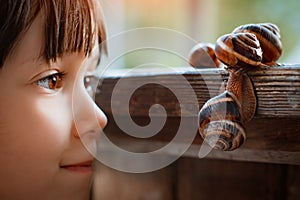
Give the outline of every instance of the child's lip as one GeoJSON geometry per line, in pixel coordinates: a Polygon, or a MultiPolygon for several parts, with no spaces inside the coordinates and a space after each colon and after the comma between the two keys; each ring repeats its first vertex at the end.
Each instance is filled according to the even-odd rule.
{"type": "Polygon", "coordinates": [[[93,162],[95,160],[86,160],[88,161],[80,162],[81,163],[68,164],[60,166],[63,169],[65,169],[69,171],[76,172],[82,172],[80,173],[88,172],[92,172],[92,168],[93,162]]]}

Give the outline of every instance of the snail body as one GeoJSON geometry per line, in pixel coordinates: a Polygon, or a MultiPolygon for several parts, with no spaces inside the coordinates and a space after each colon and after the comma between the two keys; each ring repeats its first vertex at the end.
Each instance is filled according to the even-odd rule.
{"type": "Polygon", "coordinates": [[[243,115],[243,123],[247,123],[248,122],[254,117],[257,107],[257,99],[255,94],[253,85],[251,80],[247,74],[243,74],[242,83],[242,92],[241,90],[242,96],[242,105],[241,107],[243,115]]]}
{"type": "Polygon", "coordinates": [[[251,120],[254,115],[256,110],[257,102],[253,86],[250,78],[248,77],[247,72],[250,70],[256,69],[260,67],[265,66],[262,62],[263,58],[262,49],[259,42],[257,38],[254,34],[248,33],[237,33],[221,36],[217,41],[215,53],[219,60],[229,66],[228,69],[230,72],[228,84],[226,89],[234,94],[241,105],[241,110],[243,117],[243,122],[247,122],[251,120]]]}
{"type": "Polygon", "coordinates": [[[257,103],[256,97],[251,79],[249,77],[247,74],[240,71],[234,71],[229,74],[229,78],[226,89],[228,91],[235,95],[236,98],[234,100],[238,102],[239,108],[242,115],[242,122],[244,123],[249,121],[253,118],[256,111],[257,103]]]}

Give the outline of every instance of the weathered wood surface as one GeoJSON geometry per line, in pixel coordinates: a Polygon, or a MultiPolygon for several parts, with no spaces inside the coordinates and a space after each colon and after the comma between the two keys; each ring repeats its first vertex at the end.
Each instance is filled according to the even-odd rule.
{"type": "MultiPolygon", "coordinates": [[[[260,163],[254,163],[236,162],[213,160],[196,160],[187,158],[183,158],[178,161],[177,168],[178,175],[177,180],[177,187],[178,199],[182,200],[186,199],[193,200],[204,199],[202,200],[221,199],[227,198],[233,200],[251,200],[255,199],[264,200],[270,199],[271,200],[294,199],[285,191],[293,185],[287,184],[287,170],[285,165],[279,165],[260,163]]],[[[299,185],[294,188],[300,189],[299,185]]],[[[300,196],[293,196],[295,199],[300,196]]]]}
{"type": "Polygon", "coordinates": [[[175,191],[173,185],[176,184],[176,177],[175,166],[169,166],[160,170],[154,172],[141,174],[134,174],[121,172],[110,168],[100,163],[96,163],[96,170],[94,174],[94,200],[118,200],[116,199],[125,200],[172,200],[176,199],[174,195],[175,191]]]}
{"type": "MultiPolygon", "coordinates": [[[[145,70],[130,72],[124,70],[112,71],[99,77],[103,79],[102,84],[99,88],[101,92],[96,96],[96,100],[106,113],[111,113],[111,95],[113,91],[119,97],[120,105],[118,108],[118,115],[126,114],[125,107],[122,103],[123,97],[127,97],[129,93],[138,86],[140,86],[133,94],[131,98],[130,105],[131,116],[147,116],[149,112],[149,107],[154,104],[161,104],[168,112],[168,116],[186,116],[190,117],[194,112],[195,106],[195,102],[191,102],[191,95],[188,88],[182,78],[184,77],[193,89],[198,99],[198,104],[200,107],[211,97],[217,95],[224,85],[228,78],[228,72],[221,69],[211,69],[195,70],[189,67],[173,70],[145,70]],[[184,105],[179,105],[178,100],[174,95],[174,91],[170,92],[165,86],[170,86],[176,90],[183,99],[184,105]],[[115,87],[116,83],[122,79],[122,88],[115,87]],[[146,82],[153,83],[153,84],[142,85],[146,82]],[[179,108],[181,106],[181,113],[179,108]]],[[[255,117],[300,117],[300,65],[287,65],[261,70],[253,71],[249,73],[254,85],[258,101],[258,107],[255,117]]]]}
{"type": "MultiPolygon", "coordinates": [[[[185,124],[184,131],[188,134],[195,134],[196,136],[191,146],[185,153],[186,156],[197,157],[201,146],[203,142],[196,130],[191,130],[191,128],[197,120],[197,112],[206,101],[213,96],[218,94],[222,89],[228,77],[228,73],[224,70],[216,69],[201,70],[197,71],[190,68],[185,68],[177,71],[142,71],[132,74],[128,74],[122,70],[115,72],[106,74],[102,76],[102,84],[98,87],[100,91],[96,96],[96,101],[108,116],[109,122],[105,132],[115,144],[123,148],[138,152],[150,151],[162,147],[172,140],[178,129],[180,118],[190,118],[191,124],[185,124]],[[168,116],[165,124],[161,131],[151,138],[139,139],[128,136],[114,121],[115,115],[126,118],[131,117],[137,125],[144,126],[151,122],[149,115],[149,108],[155,104],[161,104],[165,109],[168,116]],[[178,90],[185,102],[182,107],[178,101],[174,93],[162,86],[157,84],[140,85],[144,82],[164,83],[178,90]],[[192,87],[197,97],[197,105],[191,101],[189,88],[181,86],[179,77],[184,77],[192,87]],[[111,96],[113,92],[117,95],[117,111],[113,117],[111,110],[111,96]],[[131,94],[129,105],[124,105],[122,101],[137,85],[141,86],[131,94]],[[122,90],[114,87],[120,79],[123,83],[122,90]],[[129,106],[130,116],[126,114],[126,106],[129,106]]],[[[249,74],[253,81],[258,99],[258,108],[254,119],[246,124],[247,135],[247,139],[240,149],[230,152],[223,152],[214,150],[206,156],[210,158],[234,160],[263,162],[270,163],[279,163],[300,165],[300,65],[284,66],[256,71],[249,74]]],[[[172,149],[165,153],[170,155],[175,154],[180,150],[180,144],[177,149],[172,149]]],[[[156,114],[153,108],[156,119],[162,117],[158,111],[156,114]]],[[[106,150],[109,151],[109,145],[106,150]]]]}
{"type": "Polygon", "coordinates": [[[96,164],[96,171],[94,175],[94,200],[109,199],[136,200],[142,199],[147,200],[206,200],[223,199],[229,196],[231,200],[246,200],[261,199],[280,200],[285,199],[290,200],[299,199],[300,195],[300,166],[294,166],[264,163],[242,162],[235,162],[226,160],[198,159],[183,157],[167,167],[154,172],[141,174],[127,173],[116,171],[100,163],[96,164]]]}
{"type": "MultiPolygon", "coordinates": [[[[296,118],[291,119],[275,118],[257,118],[246,124],[247,138],[243,145],[238,149],[233,151],[227,152],[216,150],[212,150],[209,154],[205,156],[207,158],[246,161],[251,161],[269,163],[276,163],[285,164],[300,165],[300,119],[296,118]]],[[[160,149],[170,142],[178,132],[177,133],[180,119],[176,118],[168,118],[164,127],[153,137],[143,139],[130,136],[119,128],[114,122],[113,117],[109,116],[109,121],[108,125],[104,131],[107,137],[115,144],[121,148],[129,151],[138,152],[149,152],[160,149]]],[[[184,156],[198,158],[200,149],[203,144],[203,140],[197,132],[197,130],[192,131],[190,128],[192,124],[186,124],[182,129],[187,138],[194,134],[195,136],[192,144],[184,154],[184,156]]],[[[167,155],[173,155],[175,156],[182,151],[182,146],[186,141],[182,140],[176,147],[176,145],[163,151],[167,155]]],[[[150,121],[146,118],[139,117],[134,119],[136,123],[142,125],[150,121]]],[[[105,144],[101,144],[103,149],[110,151],[110,146],[105,144]]]]}

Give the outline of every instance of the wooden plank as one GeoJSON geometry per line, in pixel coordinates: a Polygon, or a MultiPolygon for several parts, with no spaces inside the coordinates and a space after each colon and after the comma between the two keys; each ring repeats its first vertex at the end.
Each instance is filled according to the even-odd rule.
{"type": "Polygon", "coordinates": [[[213,160],[205,160],[207,159],[198,160],[186,158],[183,158],[177,161],[177,170],[178,174],[177,181],[177,186],[178,200],[197,200],[220,199],[240,200],[265,199],[279,200],[286,199],[286,166],[282,165],[236,162],[213,160]]]}
{"type": "Polygon", "coordinates": [[[300,199],[300,167],[298,166],[288,166],[288,171],[287,176],[288,174],[287,185],[287,195],[286,199],[289,200],[293,200],[300,199]]]}
{"type": "MultiPolygon", "coordinates": [[[[191,147],[186,151],[184,155],[194,157],[198,157],[199,150],[203,141],[199,136],[196,129],[191,130],[191,127],[197,127],[197,114],[202,105],[211,97],[218,94],[224,86],[229,74],[224,70],[218,69],[192,70],[192,68],[181,68],[176,71],[160,70],[153,71],[145,70],[140,70],[133,73],[128,73],[125,69],[102,75],[102,84],[97,87],[100,91],[96,96],[96,102],[104,111],[108,115],[109,123],[105,130],[107,134],[116,144],[128,149],[141,152],[148,151],[159,148],[169,143],[176,134],[182,118],[189,118],[189,122],[185,124],[183,129],[187,136],[191,134],[196,136],[192,143],[191,147]],[[166,122],[160,131],[154,137],[142,139],[137,139],[127,135],[126,131],[122,130],[114,121],[114,117],[123,118],[132,118],[135,124],[139,126],[144,126],[150,123],[149,112],[151,105],[160,104],[165,108],[167,115],[166,122]],[[179,101],[175,94],[164,86],[164,84],[173,87],[183,100],[183,106],[179,101]],[[111,107],[112,103],[112,94],[117,95],[115,104],[117,112],[113,115],[111,107]],[[192,101],[190,88],[197,97],[196,103],[192,101]],[[192,88],[185,87],[186,82],[180,82],[183,77],[192,88]],[[130,98],[129,105],[123,102],[124,99],[128,98],[128,94],[130,98]],[[115,87],[122,79],[122,85],[121,89],[115,87]],[[130,114],[125,113],[127,108],[130,114]],[[147,82],[152,84],[142,85],[147,82]],[[136,86],[141,86],[137,90],[136,86]],[[133,91],[133,95],[129,94],[133,91]]],[[[258,106],[257,111],[253,120],[246,124],[247,135],[247,139],[240,149],[230,152],[223,152],[214,150],[206,156],[209,158],[272,163],[279,163],[300,165],[300,69],[300,65],[294,65],[292,66],[282,66],[274,68],[270,68],[251,72],[250,76],[254,84],[258,100],[258,106]]],[[[182,144],[178,144],[173,150],[164,153],[178,155],[182,144]]],[[[160,111],[152,110],[152,115],[157,119],[164,120],[163,116],[160,111]]],[[[183,136],[181,143],[188,143],[183,136]]],[[[111,151],[108,146],[106,151],[111,151]]]]}
{"type": "MultiPolygon", "coordinates": [[[[127,98],[130,92],[133,92],[129,105],[132,116],[148,116],[150,106],[161,103],[168,112],[168,116],[188,116],[195,115],[196,103],[200,108],[210,98],[218,94],[228,77],[227,71],[220,69],[209,69],[195,70],[191,68],[180,68],[175,70],[136,70],[131,73],[125,70],[114,71],[103,73],[101,77],[102,81],[98,88],[101,92],[97,94],[95,98],[100,107],[107,113],[111,113],[111,97],[113,92],[116,97],[117,102],[113,105],[119,105],[118,109],[118,115],[127,115],[125,107],[123,100],[127,98]],[[193,102],[192,95],[188,86],[192,87],[196,95],[198,102],[193,102]],[[177,92],[184,103],[179,104],[178,99],[173,91],[177,92]],[[121,80],[122,87],[114,87],[121,80]],[[166,88],[166,86],[170,86],[172,90],[166,88]],[[152,83],[144,85],[145,82],[152,83]],[[136,90],[137,85],[141,87],[136,90]],[[184,82],[183,78],[188,81],[184,82]]],[[[258,101],[258,107],[255,117],[300,117],[300,65],[287,65],[283,66],[254,71],[249,74],[254,84],[258,101]]]]}
{"type": "MultiPolygon", "coordinates": [[[[247,135],[247,139],[243,145],[238,149],[234,151],[228,152],[213,150],[205,157],[215,159],[222,159],[244,161],[250,161],[270,163],[276,163],[300,165],[300,118],[255,118],[246,125],[247,135]]],[[[107,137],[115,144],[125,150],[136,152],[150,152],[161,148],[172,141],[172,140],[178,132],[178,127],[180,123],[180,118],[169,117],[164,126],[157,134],[152,137],[143,139],[130,136],[125,132],[121,130],[115,122],[112,116],[108,116],[108,124],[104,131],[107,137]]],[[[196,136],[192,141],[192,145],[185,151],[184,156],[199,158],[199,153],[201,145],[205,145],[202,139],[196,130],[192,131],[190,127],[193,127],[192,123],[196,121],[191,118],[190,123],[185,124],[182,129],[187,138],[183,137],[178,145],[163,152],[167,155],[173,155],[177,156],[182,150],[182,144],[189,142],[184,139],[196,136]]],[[[149,118],[143,117],[136,117],[132,119],[138,124],[142,126],[150,122],[149,118]]],[[[102,150],[110,151],[110,145],[102,143],[102,150]]]]}
{"type": "Polygon", "coordinates": [[[94,180],[93,190],[94,200],[100,200],[104,199],[111,200],[119,199],[126,200],[139,200],[141,199],[146,200],[173,200],[174,181],[174,166],[170,166],[160,170],[154,172],[141,174],[136,174],[120,172],[110,168],[98,162],[95,167],[94,180]]]}

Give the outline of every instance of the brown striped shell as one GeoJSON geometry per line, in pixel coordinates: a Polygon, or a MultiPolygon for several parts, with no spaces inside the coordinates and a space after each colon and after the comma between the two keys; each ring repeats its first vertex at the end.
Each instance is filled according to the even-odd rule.
{"type": "Polygon", "coordinates": [[[280,31],[276,25],[268,23],[262,24],[249,24],[241,26],[235,29],[233,33],[221,36],[216,42],[215,51],[216,57],[228,67],[230,73],[229,78],[225,92],[211,99],[205,103],[199,113],[199,132],[204,139],[211,147],[224,150],[233,150],[239,147],[243,143],[246,138],[244,123],[249,121],[253,118],[256,111],[257,101],[252,83],[247,74],[248,71],[260,67],[275,65],[282,52],[282,46],[280,38],[280,31]]]}
{"type": "Polygon", "coordinates": [[[215,49],[215,53],[218,59],[230,68],[235,70],[239,69],[243,69],[247,72],[247,69],[255,68],[259,66],[265,66],[261,63],[262,59],[262,50],[259,42],[255,35],[250,33],[237,33],[233,34],[228,34],[224,35],[217,39],[215,49]]]}
{"type": "Polygon", "coordinates": [[[277,60],[278,60],[282,53],[282,46],[280,32],[279,28],[274,24],[270,23],[262,23],[260,24],[248,24],[237,27],[233,32],[234,33],[251,33],[255,35],[259,41],[262,49],[263,54],[263,58],[262,62],[267,64],[268,65],[274,65],[277,60]]]}
{"type": "Polygon", "coordinates": [[[197,68],[216,68],[220,67],[220,63],[217,58],[214,51],[214,45],[210,43],[198,43],[198,44],[194,46],[191,50],[189,54],[189,63],[192,67],[197,68]]]}
{"type": "Polygon", "coordinates": [[[227,86],[225,92],[211,99],[205,103],[199,113],[199,132],[203,139],[213,148],[224,150],[233,150],[242,145],[246,138],[246,133],[243,124],[251,120],[255,114],[256,108],[256,98],[251,80],[248,76],[240,71],[232,71],[230,74],[227,86]]]}
{"type": "Polygon", "coordinates": [[[235,95],[228,91],[225,92],[213,98],[206,102],[202,108],[199,113],[199,124],[200,126],[199,131],[201,135],[205,142],[209,144],[212,148],[224,150],[224,151],[233,150],[239,147],[243,143],[246,138],[245,129],[243,126],[242,121],[241,107],[236,98],[235,95]]]}

